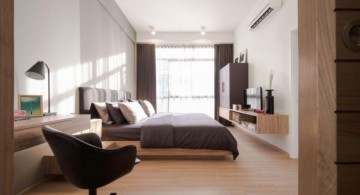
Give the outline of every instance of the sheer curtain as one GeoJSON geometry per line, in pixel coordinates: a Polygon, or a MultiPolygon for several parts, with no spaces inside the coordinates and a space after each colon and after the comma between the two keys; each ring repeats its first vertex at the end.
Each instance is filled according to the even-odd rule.
{"type": "Polygon", "coordinates": [[[214,46],[184,45],[163,45],[161,46],[156,46],[156,68],[157,108],[157,112],[197,113],[204,113],[214,118],[214,46]]]}

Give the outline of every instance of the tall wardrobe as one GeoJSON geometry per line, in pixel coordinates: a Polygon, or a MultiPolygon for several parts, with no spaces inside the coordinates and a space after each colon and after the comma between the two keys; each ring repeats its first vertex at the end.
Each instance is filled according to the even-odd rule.
{"type": "Polygon", "coordinates": [[[220,70],[219,78],[220,94],[220,107],[227,108],[231,108],[233,103],[234,104],[243,104],[244,102],[244,90],[248,88],[248,64],[246,63],[229,63],[221,69],[220,70]]]}

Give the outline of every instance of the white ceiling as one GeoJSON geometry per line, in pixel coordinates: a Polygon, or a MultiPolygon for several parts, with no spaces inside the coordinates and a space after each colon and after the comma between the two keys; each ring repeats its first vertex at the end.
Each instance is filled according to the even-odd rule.
{"type": "Polygon", "coordinates": [[[248,12],[255,4],[257,0],[115,0],[125,15],[137,32],[149,32],[150,30],[149,26],[153,26],[157,32],[198,32],[201,30],[201,26],[205,26],[207,32],[233,32],[234,30],[246,16],[248,12]]]}

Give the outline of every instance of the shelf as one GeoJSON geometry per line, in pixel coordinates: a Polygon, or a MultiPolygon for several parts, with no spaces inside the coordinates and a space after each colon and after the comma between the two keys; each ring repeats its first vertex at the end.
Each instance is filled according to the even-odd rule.
{"type": "Polygon", "coordinates": [[[259,114],[252,111],[240,110],[228,109],[232,112],[235,112],[245,114],[247,115],[258,116],[259,114]]]}
{"type": "Polygon", "coordinates": [[[238,124],[244,124],[248,123],[253,125],[254,127],[255,125],[255,132],[258,134],[288,134],[289,132],[289,122],[288,115],[274,114],[261,114],[250,111],[241,110],[237,110],[222,108],[220,106],[219,111],[219,116],[233,123],[238,124]]]}

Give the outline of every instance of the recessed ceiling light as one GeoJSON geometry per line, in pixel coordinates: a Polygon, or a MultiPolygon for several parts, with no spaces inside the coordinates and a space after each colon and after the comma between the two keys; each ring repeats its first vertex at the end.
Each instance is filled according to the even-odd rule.
{"type": "Polygon", "coordinates": [[[205,27],[206,26],[202,26],[201,29],[201,35],[205,36],[204,35],[206,34],[205,27]]]}
{"type": "Polygon", "coordinates": [[[149,28],[150,28],[151,35],[156,35],[156,31],[155,31],[154,27],[150,26],[149,28]]]}

